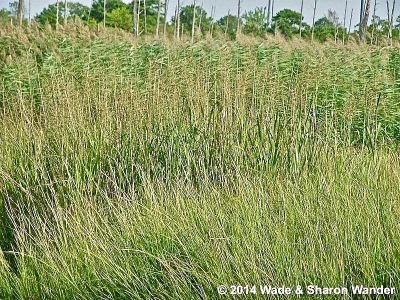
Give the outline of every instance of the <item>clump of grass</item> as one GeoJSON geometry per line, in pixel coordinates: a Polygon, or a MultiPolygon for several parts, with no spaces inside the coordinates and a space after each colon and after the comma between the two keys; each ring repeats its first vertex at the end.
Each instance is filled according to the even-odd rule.
{"type": "Polygon", "coordinates": [[[106,32],[94,38],[92,33],[71,27],[71,32],[60,33],[35,31],[0,36],[3,51],[0,55],[0,103],[2,122],[0,128],[0,231],[2,253],[0,257],[0,298],[19,298],[140,299],[154,297],[168,299],[215,298],[218,284],[260,284],[265,282],[277,285],[317,284],[327,286],[345,286],[354,283],[395,286],[399,281],[398,226],[399,164],[397,147],[400,140],[398,49],[296,44],[279,41],[267,44],[221,42],[171,45],[158,42],[135,43],[106,32]]]}

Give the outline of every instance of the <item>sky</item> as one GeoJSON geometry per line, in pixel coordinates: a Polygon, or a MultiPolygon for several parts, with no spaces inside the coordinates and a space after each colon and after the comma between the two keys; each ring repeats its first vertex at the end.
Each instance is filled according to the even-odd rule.
{"type": "MultiPolygon", "coordinates": [[[[217,19],[227,14],[230,9],[232,15],[237,13],[237,0],[197,0],[198,4],[203,2],[204,7],[207,11],[211,12],[212,5],[216,7],[215,19],[217,19]]],[[[346,0],[318,0],[316,18],[317,19],[327,14],[328,8],[336,11],[342,22],[344,17],[346,0]]],[[[300,12],[301,0],[275,0],[275,13],[284,8],[289,8],[300,12]]],[[[31,11],[32,17],[38,13],[49,4],[56,2],[54,0],[25,0],[27,7],[29,2],[31,2],[31,11]]],[[[360,9],[360,0],[348,0],[348,12],[347,23],[349,22],[351,9],[354,9],[353,25],[357,24],[359,19],[360,9]]],[[[251,10],[257,7],[262,7],[267,6],[269,0],[242,0],[242,11],[251,10]]],[[[312,24],[313,8],[314,0],[304,0],[304,16],[307,23],[312,24]]],[[[387,18],[386,0],[377,0],[377,15],[387,18]]],[[[170,0],[169,11],[169,15],[172,16],[177,0],[170,0]]],[[[0,8],[7,8],[11,0],[0,0],[0,8]]],[[[396,17],[400,15],[400,1],[397,1],[395,15],[396,17]]],[[[90,5],[92,0],[72,0],[86,5],[90,5]]],[[[193,0],[180,0],[183,1],[183,5],[188,5],[193,3],[193,0]]],[[[388,0],[391,4],[393,0],[388,0]]],[[[127,3],[129,0],[125,0],[127,3]]]]}

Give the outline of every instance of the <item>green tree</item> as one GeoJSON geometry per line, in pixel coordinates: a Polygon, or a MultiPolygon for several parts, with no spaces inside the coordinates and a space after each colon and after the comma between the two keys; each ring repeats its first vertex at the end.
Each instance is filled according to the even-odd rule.
{"type": "MultiPolygon", "coordinates": [[[[49,5],[40,12],[35,18],[38,23],[43,24],[48,23],[55,27],[56,23],[57,8],[56,3],[49,5]]],[[[90,10],[90,8],[77,2],[68,2],[68,18],[73,18],[78,17],[84,21],[88,21],[90,10]]],[[[62,25],[64,21],[63,17],[64,13],[64,4],[63,6],[60,0],[59,7],[59,21],[62,25]]]]}
{"type": "Polygon", "coordinates": [[[272,19],[272,29],[274,32],[277,28],[285,37],[291,38],[294,35],[299,33],[300,26],[300,22],[302,22],[303,33],[306,37],[309,33],[310,27],[307,23],[303,22],[301,14],[295,11],[289,9],[285,9],[278,12],[272,19]]]}
{"type": "Polygon", "coordinates": [[[378,16],[373,16],[371,24],[368,28],[368,31],[373,38],[376,43],[382,39],[387,37],[389,30],[389,25],[387,20],[386,19],[382,19],[378,16]]]}
{"type": "MultiPolygon", "coordinates": [[[[146,20],[147,33],[155,33],[156,29],[157,19],[158,8],[159,2],[158,0],[146,0],[146,10],[144,10],[144,2],[143,0],[139,0],[140,4],[139,22],[140,28],[139,27],[139,32],[144,32],[144,26],[145,22],[145,18],[146,20]]],[[[127,6],[128,7],[130,12],[132,13],[133,11],[133,6],[131,1],[127,6]]],[[[162,16],[159,23],[163,23],[164,19],[162,16]]],[[[131,27],[133,26],[132,21],[131,19],[131,27]]]]}
{"type": "Polygon", "coordinates": [[[263,36],[266,34],[268,27],[266,13],[266,7],[262,8],[263,7],[257,7],[254,11],[246,12],[244,16],[243,17],[244,20],[243,33],[247,34],[251,34],[257,36],[263,36]]]}
{"type": "Polygon", "coordinates": [[[237,16],[231,15],[227,15],[221,18],[216,22],[218,27],[219,27],[222,32],[227,34],[228,37],[233,40],[236,36],[237,22],[237,16]]]}
{"type": "Polygon", "coordinates": [[[70,17],[79,17],[81,20],[88,21],[90,12],[90,8],[78,2],[69,2],[68,5],[68,13],[70,17]]]}
{"type": "MultiPolygon", "coordinates": [[[[193,5],[190,5],[182,7],[180,15],[181,24],[183,27],[184,32],[187,34],[191,34],[192,27],[193,21],[193,12],[194,10],[193,5]]],[[[206,11],[202,8],[198,6],[196,6],[196,29],[198,28],[200,21],[200,17],[201,19],[201,30],[203,34],[204,34],[210,30],[212,21],[211,17],[208,16],[206,11]]],[[[174,22],[176,18],[172,17],[172,22],[174,22]]]]}
{"type": "MultiPolygon", "coordinates": [[[[94,0],[91,9],[90,17],[95,19],[98,22],[102,22],[104,17],[104,0],[94,0]]],[[[124,7],[128,7],[127,3],[126,5],[122,0],[106,0],[106,13],[110,13],[115,9],[124,7]]]]}
{"type": "Polygon", "coordinates": [[[1,9],[0,12],[0,24],[2,25],[9,24],[11,21],[12,17],[11,12],[5,9],[1,9]]]}
{"type": "Polygon", "coordinates": [[[336,40],[341,39],[346,35],[345,29],[339,21],[339,17],[338,17],[336,12],[332,10],[328,10],[328,14],[321,18],[315,22],[315,36],[319,41],[323,42],[329,39],[336,40]]]}
{"type": "MultiPolygon", "coordinates": [[[[49,23],[50,24],[54,26],[55,26],[56,22],[56,18],[57,12],[56,4],[51,4],[47,6],[49,7],[43,9],[35,18],[38,23],[43,24],[49,23]]],[[[59,19],[60,23],[64,22],[62,17],[64,9],[63,5],[59,5],[59,19]]]]}
{"type": "Polygon", "coordinates": [[[107,16],[106,21],[108,26],[111,26],[123,29],[129,31],[131,30],[132,26],[132,19],[133,17],[131,11],[128,7],[120,7],[113,10],[109,13],[107,13],[107,16]]]}
{"type": "Polygon", "coordinates": [[[336,34],[336,27],[334,23],[325,16],[315,22],[315,36],[319,41],[323,42],[328,40],[329,39],[334,39],[336,34]]]}

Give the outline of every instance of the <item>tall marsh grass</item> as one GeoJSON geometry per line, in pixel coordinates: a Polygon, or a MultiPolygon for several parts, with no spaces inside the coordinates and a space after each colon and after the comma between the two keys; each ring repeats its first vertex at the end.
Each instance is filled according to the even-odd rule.
{"type": "Polygon", "coordinates": [[[400,49],[349,45],[321,45],[282,41],[229,43],[217,41],[173,44],[156,41],[136,42],[114,32],[94,33],[72,24],[68,31],[35,30],[0,33],[0,299],[217,299],[217,285],[248,284],[346,286],[353,284],[399,286],[400,250],[400,164],[398,146],[400,139],[400,49]]]}

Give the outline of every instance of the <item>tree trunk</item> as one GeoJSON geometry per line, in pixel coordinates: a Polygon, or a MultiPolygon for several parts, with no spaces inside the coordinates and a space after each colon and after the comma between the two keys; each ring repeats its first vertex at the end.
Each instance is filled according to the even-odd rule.
{"type": "Polygon", "coordinates": [[[141,0],[138,0],[137,11],[137,24],[136,22],[137,28],[136,27],[137,33],[138,37],[141,34],[140,29],[140,20],[141,4],[141,0]]]}
{"type": "Polygon", "coordinates": [[[353,15],[354,9],[352,9],[351,12],[349,25],[348,34],[349,32],[348,37],[348,39],[349,41],[351,30],[353,18],[353,15]]]}
{"type": "MultiPolygon", "coordinates": [[[[394,16],[395,6],[396,0],[393,0],[393,2],[391,14],[390,26],[391,36],[391,45],[393,45],[393,34],[394,20],[394,16]]],[[[399,34],[400,36],[400,33],[399,34]]]]}
{"type": "Polygon", "coordinates": [[[389,0],[387,0],[386,4],[387,4],[388,26],[388,38],[392,46],[393,42],[393,23],[394,17],[393,19],[395,4],[395,0],[394,0],[392,10],[391,12],[390,9],[389,0]]]}
{"type": "Polygon", "coordinates": [[[103,27],[106,27],[106,0],[103,0],[103,27]]]}
{"type": "Polygon", "coordinates": [[[334,37],[335,43],[337,43],[338,37],[338,24],[335,24],[335,33],[334,37]]]}
{"type": "Polygon", "coordinates": [[[175,7],[174,22],[174,37],[177,38],[177,6],[175,7]]]}
{"type": "Polygon", "coordinates": [[[199,24],[198,28],[198,32],[201,36],[202,33],[201,28],[202,23],[203,11],[203,2],[201,8],[200,13],[199,24]]]}
{"type": "Polygon", "coordinates": [[[67,18],[68,3],[67,0],[64,0],[64,25],[66,25],[68,21],[67,18]]]}
{"type": "Polygon", "coordinates": [[[181,22],[180,30],[181,32],[180,37],[183,37],[184,33],[184,27],[182,23],[181,22]]]}
{"type": "Polygon", "coordinates": [[[57,0],[56,3],[56,30],[58,30],[59,24],[59,0],[57,0]]]}
{"type": "Polygon", "coordinates": [[[313,16],[312,32],[312,41],[314,41],[315,24],[316,10],[317,4],[317,0],[314,1],[313,16]]]}
{"type": "Polygon", "coordinates": [[[24,15],[24,0],[19,0],[18,4],[17,17],[17,23],[20,25],[18,26],[22,26],[24,15]]]}
{"type": "Polygon", "coordinates": [[[301,3],[301,17],[299,26],[299,30],[300,38],[302,37],[302,26],[303,16],[304,0],[302,0],[301,3]]]}
{"type": "Polygon", "coordinates": [[[193,14],[192,25],[191,40],[192,44],[194,42],[195,32],[196,15],[196,0],[194,0],[193,3],[193,14]]]}
{"type": "Polygon", "coordinates": [[[388,34],[387,36],[390,41],[391,38],[391,33],[390,18],[391,20],[390,11],[389,0],[386,1],[387,7],[387,13],[388,29],[388,34]]]}
{"type": "Polygon", "coordinates": [[[167,22],[168,8],[169,0],[163,0],[165,1],[164,4],[164,28],[163,33],[165,39],[167,35],[167,22]]]}
{"type": "Polygon", "coordinates": [[[377,7],[377,0],[375,0],[374,3],[373,21],[372,27],[371,40],[371,45],[373,44],[374,40],[375,33],[376,27],[375,19],[376,15],[377,7]]]}
{"type": "Polygon", "coordinates": [[[347,19],[347,14],[348,4],[348,0],[346,0],[345,7],[344,21],[343,25],[344,29],[342,40],[343,44],[345,44],[345,37],[347,33],[346,25],[347,19]]]}
{"type": "Polygon", "coordinates": [[[361,0],[360,5],[360,19],[359,24],[360,28],[361,28],[363,20],[365,14],[364,11],[365,3],[364,1],[366,0],[361,0]]]}
{"type": "Polygon", "coordinates": [[[30,28],[31,25],[31,0],[29,0],[28,7],[28,24],[30,28]]]}
{"type": "Polygon", "coordinates": [[[147,11],[146,0],[143,0],[143,6],[144,22],[144,33],[146,36],[147,32],[147,11]]]}
{"type": "Polygon", "coordinates": [[[275,0],[272,0],[271,16],[271,20],[272,22],[272,18],[274,15],[275,10],[274,12],[275,4],[275,0]]]}
{"type": "Polygon", "coordinates": [[[363,20],[361,25],[360,36],[360,40],[361,42],[365,42],[366,34],[368,25],[370,10],[371,0],[365,0],[367,1],[365,6],[365,10],[363,20]]]}
{"type": "Polygon", "coordinates": [[[228,10],[228,13],[225,25],[225,30],[224,35],[226,39],[227,35],[227,34],[229,26],[230,10],[228,10]]]}
{"type": "Polygon", "coordinates": [[[240,22],[241,14],[241,0],[238,0],[238,4],[237,17],[237,29],[236,34],[237,38],[240,36],[241,32],[241,23],[240,25],[241,21],[240,22]]]}
{"type": "Polygon", "coordinates": [[[210,34],[212,38],[213,35],[214,24],[215,10],[215,6],[212,6],[211,13],[211,21],[210,34]]]}
{"type": "MultiPolygon", "coordinates": [[[[272,17],[270,18],[273,18],[275,11],[275,0],[272,0],[272,11],[271,13],[272,17]]],[[[275,24],[274,35],[275,37],[277,34],[278,24],[278,22],[279,24],[278,19],[275,24]]]]}
{"type": "Polygon", "coordinates": [[[133,13],[132,11],[133,19],[133,28],[132,32],[135,37],[139,36],[138,35],[137,27],[138,11],[138,5],[137,0],[133,0],[132,6],[133,8],[133,13]]]}
{"type": "Polygon", "coordinates": [[[271,27],[270,26],[271,20],[271,6],[272,2],[273,1],[269,0],[268,3],[267,19],[267,28],[271,27]]]}
{"type": "Polygon", "coordinates": [[[180,10],[181,2],[182,1],[178,0],[177,7],[177,38],[179,41],[180,37],[180,30],[181,26],[180,21],[180,10]]]}
{"type": "Polygon", "coordinates": [[[159,0],[158,3],[157,21],[156,26],[156,32],[155,34],[158,39],[159,36],[159,29],[160,25],[161,11],[161,0],[159,0]]]}

